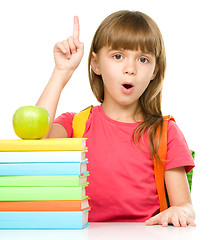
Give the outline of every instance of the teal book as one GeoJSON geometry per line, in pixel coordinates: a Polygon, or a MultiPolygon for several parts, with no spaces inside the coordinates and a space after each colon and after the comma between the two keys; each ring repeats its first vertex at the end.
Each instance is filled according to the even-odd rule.
{"type": "Polygon", "coordinates": [[[0,211],[0,229],[83,229],[89,225],[88,220],[88,214],[90,209],[82,211],[0,211]]]}
{"type": "Polygon", "coordinates": [[[40,163],[35,162],[25,163],[0,163],[0,176],[20,176],[29,175],[27,176],[36,175],[79,175],[86,174],[88,173],[87,169],[87,165],[88,161],[84,160],[82,163],[78,162],[74,163],[70,163],[64,162],[66,163],[49,163],[51,162],[45,163],[46,162],[40,163]]]}

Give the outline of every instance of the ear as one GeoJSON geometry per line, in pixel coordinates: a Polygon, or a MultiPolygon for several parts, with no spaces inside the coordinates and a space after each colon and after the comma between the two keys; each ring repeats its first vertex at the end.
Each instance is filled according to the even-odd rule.
{"type": "Polygon", "coordinates": [[[159,70],[159,66],[156,64],[153,74],[151,80],[155,80],[154,79],[156,76],[159,70]]]}
{"type": "Polygon", "coordinates": [[[101,74],[99,66],[99,62],[97,54],[94,52],[92,52],[91,63],[91,67],[95,74],[97,75],[101,75],[101,74]]]}

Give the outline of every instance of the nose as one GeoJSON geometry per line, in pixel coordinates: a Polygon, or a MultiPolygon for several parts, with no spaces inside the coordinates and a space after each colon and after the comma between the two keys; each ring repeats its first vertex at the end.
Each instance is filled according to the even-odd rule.
{"type": "Polygon", "coordinates": [[[136,65],[134,61],[133,60],[129,60],[129,59],[125,62],[124,69],[123,70],[124,74],[132,75],[136,75],[136,65]]]}

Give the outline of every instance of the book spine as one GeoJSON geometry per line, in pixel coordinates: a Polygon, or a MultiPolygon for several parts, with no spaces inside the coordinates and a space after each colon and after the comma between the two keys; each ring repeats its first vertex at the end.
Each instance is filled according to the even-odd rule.
{"type": "Polygon", "coordinates": [[[85,191],[82,187],[1,187],[0,190],[0,201],[32,201],[39,200],[37,201],[50,200],[83,200],[84,197],[82,192],[85,191]]]}
{"type": "Polygon", "coordinates": [[[84,150],[86,151],[36,151],[30,152],[32,151],[26,151],[4,152],[0,152],[0,163],[17,162],[82,162],[83,160],[87,160],[85,157],[85,153],[89,150],[84,150]]]}
{"type": "Polygon", "coordinates": [[[83,200],[78,200],[64,201],[60,200],[60,201],[53,200],[49,201],[0,201],[0,211],[82,211],[90,208],[88,201],[89,198],[87,198],[83,200]]]}
{"type": "MultiPolygon", "coordinates": [[[[41,175],[79,175],[84,174],[88,171],[82,172],[81,171],[81,163],[0,163],[0,176],[14,176],[14,175],[18,176],[29,175],[29,176],[36,175],[34,176],[41,175]]],[[[85,162],[82,164],[86,164],[89,162],[85,162]]]]}
{"type": "Polygon", "coordinates": [[[81,229],[87,226],[88,224],[87,220],[88,216],[88,209],[84,211],[46,211],[48,212],[42,211],[0,211],[0,223],[1,221],[0,228],[3,229],[81,229]]]}
{"type": "Polygon", "coordinates": [[[0,140],[0,151],[77,151],[86,150],[86,139],[80,138],[64,138],[66,139],[61,138],[53,139],[49,138],[51,139],[35,140],[0,140]]]}
{"type": "MultiPolygon", "coordinates": [[[[0,187],[49,187],[72,187],[81,186],[80,182],[79,182],[82,177],[78,175],[56,175],[58,176],[52,175],[53,176],[48,175],[46,176],[0,176],[0,187]]],[[[89,174],[83,176],[84,180],[86,181],[89,174]]]]}

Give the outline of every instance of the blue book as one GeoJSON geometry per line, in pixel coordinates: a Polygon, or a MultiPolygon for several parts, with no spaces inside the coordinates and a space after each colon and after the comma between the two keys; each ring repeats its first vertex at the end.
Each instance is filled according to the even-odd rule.
{"type": "Polygon", "coordinates": [[[89,225],[88,220],[88,214],[90,209],[82,211],[0,211],[0,229],[83,229],[89,225]]]}
{"type": "Polygon", "coordinates": [[[76,163],[37,163],[33,162],[29,163],[0,163],[0,176],[23,176],[52,175],[84,175],[89,173],[87,170],[87,165],[88,161],[84,160],[81,164],[80,162],[76,163]]]}
{"type": "Polygon", "coordinates": [[[13,151],[15,152],[10,151],[0,152],[0,163],[9,162],[80,162],[84,160],[87,160],[85,156],[85,153],[89,150],[85,150],[83,151],[13,151]]]}

